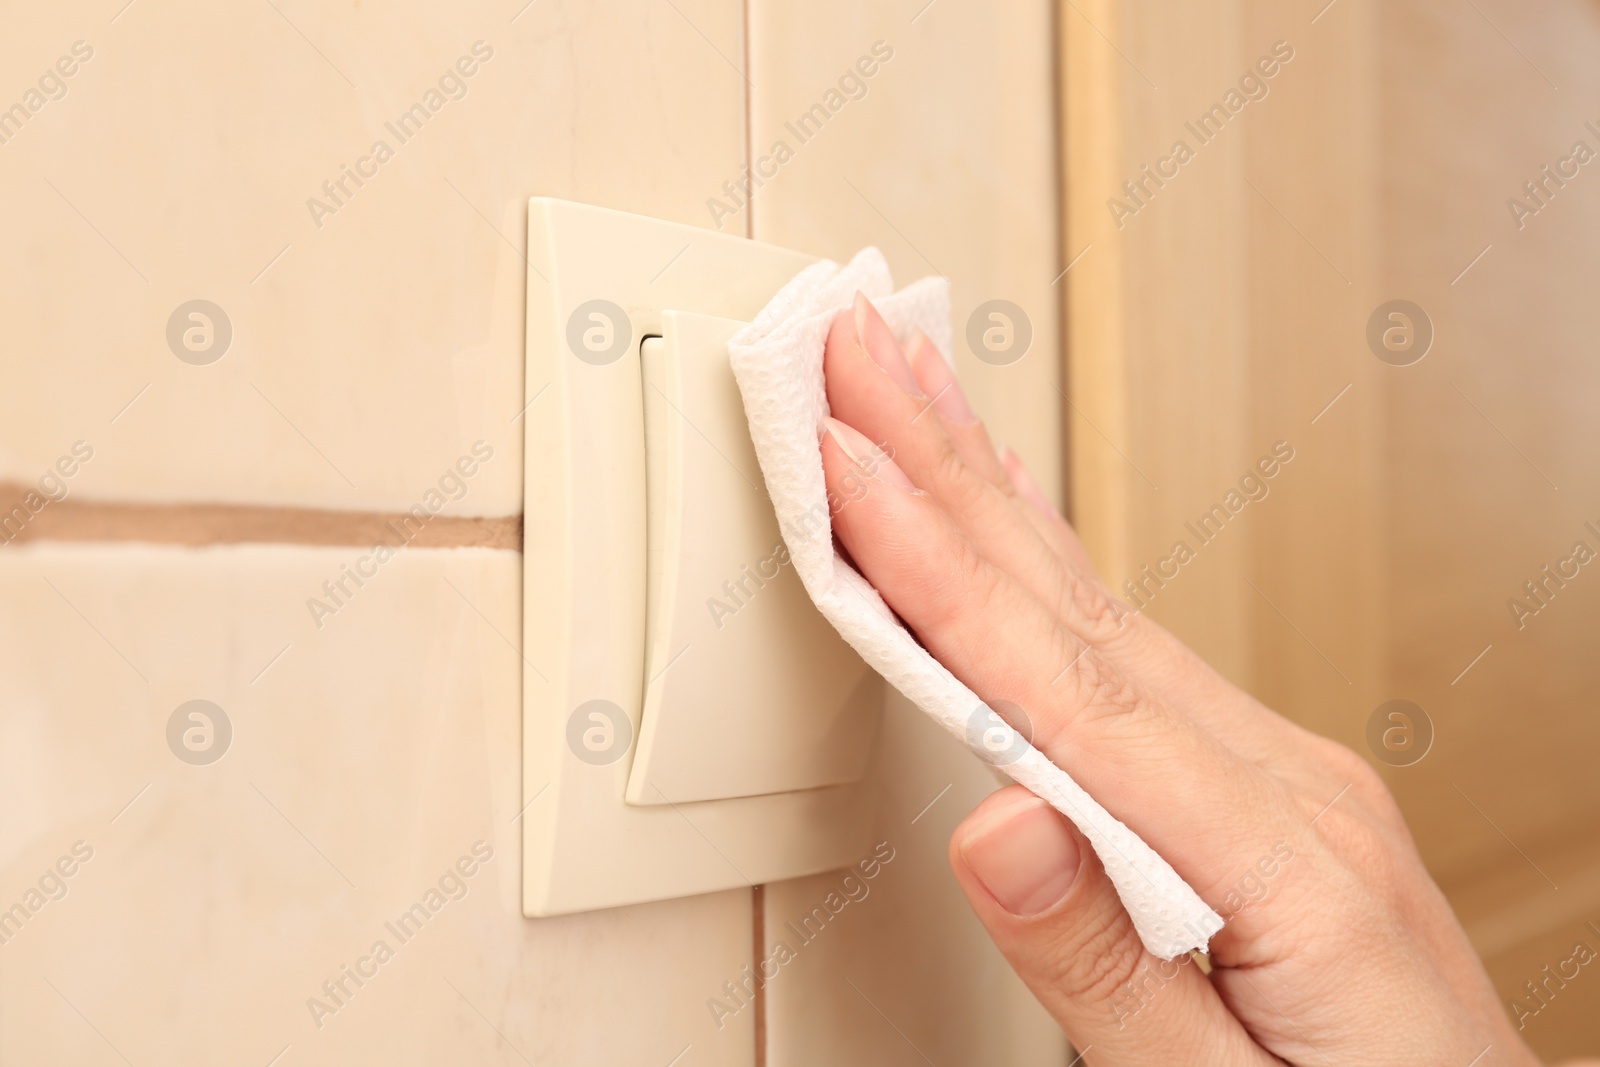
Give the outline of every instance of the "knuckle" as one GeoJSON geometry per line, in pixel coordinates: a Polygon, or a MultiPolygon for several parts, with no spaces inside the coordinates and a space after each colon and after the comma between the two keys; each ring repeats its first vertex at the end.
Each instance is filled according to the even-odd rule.
{"type": "Polygon", "coordinates": [[[1081,669],[1077,674],[1078,689],[1076,703],[1085,718],[1127,718],[1139,713],[1143,707],[1143,700],[1140,693],[1129,681],[1110,669],[1100,657],[1092,653],[1084,656],[1080,664],[1081,669]]]}
{"type": "Polygon", "coordinates": [[[1398,807],[1385,781],[1369,762],[1346,745],[1326,738],[1315,737],[1313,754],[1322,766],[1341,781],[1349,783],[1350,791],[1365,805],[1381,814],[1398,813],[1398,807]]]}
{"type": "MultiPolygon", "coordinates": [[[[1350,861],[1372,851],[1375,844],[1370,827],[1364,820],[1337,805],[1321,813],[1313,827],[1317,838],[1340,863],[1350,866],[1350,861]]],[[[1354,866],[1361,866],[1358,859],[1354,866]]]]}
{"type": "Polygon", "coordinates": [[[998,601],[1004,580],[1003,574],[989,563],[987,559],[970,544],[963,540],[962,549],[955,572],[959,578],[966,597],[981,605],[992,605],[998,601]]]}
{"type": "Polygon", "coordinates": [[[1387,913],[1402,907],[1408,897],[1409,880],[1403,876],[1406,865],[1402,850],[1397,848],[1395,838],[1383,826],[1375,825],[1359,815],[1333,808],[1316,825],[1317,835],[1328,853],[1339,879],[1348,883],[1346,890],[1336,896],[1346,905],[1365,911],[1375,902],[1387,913]]]}
{"type": "Polygon", "coordinates": [[[1035,721],[1039,736],[1034,741],[1047,751],[1059,745],[1080,741],[1085,731],[1092,730],[1095,724],[1126,720],[1149,711],[1140,692],[1111,668],[1092,646],[1085,648],[1062,626],[1055,634],[1057,662],[1070,663],[1059,683],[1069,687],[1059,700],[1053,702],[1053,712],[1035,721]]]}
{"type": "Polygon", "coordinates": [[[1369,773],[1376,780],[1376,775],[1371,773],[1371,767],[1349,747],[1341,743],[1319,735],[1312,734],[1313,742],[1313,753],[1322,764],[1337,775],[1355,782],[1357,789],[1366,783],[1366,777],[1369,773]]]}
{"type": "Polygon", "coordinates": [[[998,603],[1005,576],[995,568],[965,539],[956,537],[950,547],[945,566],[935,567],[920,565],[915,570],[922,580],[921,599],[926,608],[926,622],[935,626],[950,624],[966,612],[998,603]]]}
{"type": "Polygon", "coordinates": [[[1064,600],[1069,615],[1082,629],[1083,636],[1092,643],[1107,644],[1129,630],[1128,623],[1129,612],[1115,603],[1106,591],[1095,582],[1069,570],[1065,578],[1064,600]]]}
{"type": "Polygon", "coordinates": [[[969,467],[947,439],[939,443],[934,459],[933,470],[934,483],[937,487],[936,494],[947,507],[958,514],[966,514],[977,508],[992,487],[969,467]]]}

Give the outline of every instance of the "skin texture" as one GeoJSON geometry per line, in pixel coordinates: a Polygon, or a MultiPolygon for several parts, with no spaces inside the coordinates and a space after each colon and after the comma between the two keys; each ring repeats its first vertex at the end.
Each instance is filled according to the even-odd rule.
{"type": "Polygon", "coordinates": [[[902,347],[864,296],[833,322],[824,359],[831,418],[820,443],[829,487],[842,494],[861,478],[870,486],[834,516],[841,546],[933,655],[1002,714],[1021,708],[1035,744],[1156,849],[1227,921],[1205,960],[1159,961],[1144,950],[1096,856],[1068,821],[1018,785],[999,790],[970,814],[952,838],[950,860],[956,879],[998,947],[1092,1065],[1161,1063],[1525,1067],[1539,1062],[1523,1044],[1447,903],[1423,867],[1400,813],[1376,772],[1352,751],[1291,724],[1225,680],[1171,635],[1114,599],[1097,576],[1080,542],[1012,453],[996,451],[938,352],[920,335],[902,347]]]}

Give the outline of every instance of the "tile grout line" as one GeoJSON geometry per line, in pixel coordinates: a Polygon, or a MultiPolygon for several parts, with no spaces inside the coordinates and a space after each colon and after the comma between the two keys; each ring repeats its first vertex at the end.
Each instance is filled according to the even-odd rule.
{"type": "MultiPolygon", "coordinates": [[[[767,1067],[767,1001],[761,969],[765,936],[765,886],[759,883],[751,886],[753,967],[757,973],[753,998],[753,1028],[754,1032],[753,1067],[767,1067]]],[[[753,86],[750,78],[752,53],[751,42],[751,6],[748,0],[741,2],[744,123],[744,141],[743,150],[746,173],[750,173],[754,165],[753,134],[753,86]]],[[[745,205],[745,229],[747,239],[755,239],[753,183],[745,205]]]]}
{"type": "MultiPolygon", "coordinates": [[[[411,547],[455,548],[482,547],[521,551],[523,517],[519,514],[486,517],[437,514],[421,525],[406,512],[352,511],[285,506],[218,503],[148,503],[72,500],[50,503],[13,536],[0,533],[0,545],[55,542],[139,543],[191,547],[245,544],[285,544],[312,547],[369,547],[378,541],[393,542],[395,528],[417,528],[405,543],[411,547]]],[[[0,482],[0,502],[24,498],[30,487],[0,482]]]]}
{"type": "Polygon", "coordinates": [[[754,1060],[753,1067],[766,1067],[767,1061],[767,998],[765,992],[765,976],[762,966],[764,955],[765,927],[765,885],[757,884],[752,887],[753,965],[756,975],[753,997],[754,1060]]]}
{"type": "MultiPolygon", "coordinates": [[[[744,154],[745,170],[747,174],[753,173],[754,161],[753,134],[753,86],[750,77],[752,51],[750,26],[751,8],[749,0],[743,0],[741,7],[742,21],[744,126],[744,154]]],[[[747,239],[754,239],[754,199],[755,186],[752,180],[745,204],[746,222],[745,226],[747,239]]],[[[765,1067],[759,1059],[756,1067],[765,1067]]]]}

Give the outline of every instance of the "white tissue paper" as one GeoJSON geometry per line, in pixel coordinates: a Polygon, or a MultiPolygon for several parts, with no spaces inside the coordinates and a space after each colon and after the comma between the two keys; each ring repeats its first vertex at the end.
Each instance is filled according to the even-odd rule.
{"type": "Polygon", "coordinates": [[[1070,819],[1092,844],[1148,951],[1165,960],[1205,947],[1224,922],[1177,873],[1136,834],[1101,807],[1070,776],[992,713],[898,623],[875,589],[835,551],[818,439],[828,411],[823,372],[824,342],[837,312],[850,306],[857,290],[869,297],[903,344],[918,327],[950,361],[951,317],[948,283],[944,278],[926,278],[896,293],[884,258],[876,248],[865,248],[845,267],[823,260],[799,273],[729,345],[732,368],[740,388],[757,456],[793,564],[817,608],[866,662],[943,727],[1070,819]]]}

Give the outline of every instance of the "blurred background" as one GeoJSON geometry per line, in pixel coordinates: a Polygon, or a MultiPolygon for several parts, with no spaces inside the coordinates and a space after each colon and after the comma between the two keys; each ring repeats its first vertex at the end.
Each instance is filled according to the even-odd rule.
{"type": "Polygon", "coordinates": [[[1093,247],[1068,277],[1074,518],[1115,585],[1189,540],[1197,557],[1151,599],[1148,610],[1274,709],[1371,757],[1400,801],[1429,869],[1445,890],[1529,1042],[1547,1057],[1595,1051],[1597,988],[1578,980],[1535,997],[1526,986],[1600,936],[1591,924],[1600,914],[1594,640],[1600,596],[1581,561],[1600,549],[1596,471],[1585,433],[1597,399],[1596,304],[1581,294],[1595,276],[1599,191],[1586,185],[1600,135],[1589,54],[1600,40],[1600,10],[1588,2],[1519,7],[1486,2],[1359,4],[1209,4],[1145,18],[1130,4],[1101,8],[1107,35],[1069,32],[1096,16],[1085,6],[1066,15],[1068,248],[1093,247]],[[1210,544],[1189,530],[1279,440],[1296,455],[1210,544]],[[1262,56],[1281,59],[1289,59],[1216,135],[1202,119],[1262,56]],[[1147,182],[1139,206],[1117,188],[1169,154],[1178,139],[1197,151],[1162,188],[1147,182]],[[1106,207],[1110,195],[1138,212],[1106,207]]]}
{"type": "Polygon", "coordinates": [[[1272,708],[1358,750],[1382,770],[1507,1006],[1545,1058],[1599,1053],[1600,977],[1532,990],[1581,943],[1600,950],[1600,728],[1593,713],[1600,595],[1594,284],[1600,219],[1600,9],[1590,0],[1334,0],[979,4],[976,0],[473,0],[469,3],[143,0],[6,3],[0,45],[0,191],[10,205],[0,259],[0,909],[0,1028],[0,1062],[718,1064],[1067,1064],[1073,1054],[977,928],[944,863],[948,833],[996,780],[896,696],[887,702],[861,818],[897,851],[872,890],[753,1003],[720,1025],[707,1004],[836,883],[833,875],[545,920],[520,915],[521,685],[521,530],[544,514],[522,495],[527,198],[556,195],[839,258],[876,243],[902,283],[933,272],[953,281],[958,366],[976,407],[1067,508],[1108,580],[1272,708]],[[495,455],[414,543],[331,619],[307,615],[308,601],[479,441],[495,455]],[[493,851],[462,897],[329,1017],[307,1008],[414,898],[480,841],[493,851]],[[994,362],[960,341],[994,300],[1018,306],[1033,337],[1020,359],[994,362]],[[222,712],[211,759],[197,760],[169,724],[194,699],[222,712]],[[755,188],[747,169],[785,139],[794,152],[755,188]],[[827,123],[801,141],[789,125],[821,104],[827,123]]]}

